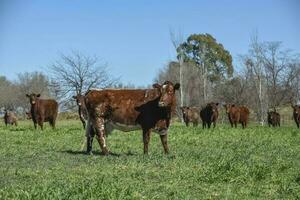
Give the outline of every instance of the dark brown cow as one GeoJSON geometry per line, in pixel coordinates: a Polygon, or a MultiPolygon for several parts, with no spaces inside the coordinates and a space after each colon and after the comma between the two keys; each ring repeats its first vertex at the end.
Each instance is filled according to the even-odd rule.
{"type": "Polygon", "coordinates": [[[88,138],[87,143],[87,153],[91,153],[92,147],[93,129],[95,133],[103,154],[109,154],[109,151],[106,145],[105,136],[114,129],[125,131],[130,131],[142,129],[143,134],[144,154],[148,154],[148,146],[150,139],[150,133],[153,130],[159,134],[164,148],[165,154],[169,152],[167,141],[167,131],[169,127],[172,113],[174,113],[176,105],[175,91],[179,89],[180,85],[166,81],[162,86],[158,84],[153,85],[154,89],[148,89],[144,90],[140,89],[121,89],[89,90],[85,96],[85,101],[89,117],[86,129],[86,133],[88,138]]]}
{"type": "Polygon", "coordinates": [[[75,96],[72,96],[74,97],[72,98],[76,100],[76,103],[78,107],[78,111],[79,117],[83,125],[84,130],[86,126],[86,122],[88,118],[87,110],[86,107],[84,97],[84,96],[79,94],[75,96]]]}
{"type": "Polygon", "coordinates": [[[56,116],[57,118],[58,110],[58,104],[55,100],[51,99],[40,99],[40,94],[36,94],[32,93],[33,94],[26,94],[26,95],[29,99],[31,106],[31,114],[32,120],[34,124],[35,130],[37,127],[37,123],[41,128],[43,131],[43,122],[49,122],[49,124],[53,127],[51,128],[55,128],[56,116]]]}
{"type": "Polygon", "coordinates": [[[202,125],[203,129],[207,127],[208,128],[210,128],[212,123],[213,123],[214,128],[216,127],[216,123],[219,115],[218,108],[219,103],[218,103],[210,102],[212,103],[208,103],[205,107],[201,109],[200,114],[202,121],[202,125]]]}
{"type": "Polygon", "coordinates": [[[291,106],[293,109],[293,117],[296,124],[299,129],[300,125],[300,106],[298,105],[291,105],[291,106]]]}
{"type": "Polygon", "coordinates": [[[193,126],[197,126],[199,122],[200,118],[199,113],[199,109],[195,107],[191,107],[183,106],[185,107],[180,107],[181,110],[183,115],[183,119],[186,124],[186,126],[189,126],[190,121],[192,124],[193,122],[193,126]]]}
{"type": "Polygon", "coordinates": [[[13,125],[17,126],[17,119],[16,115],[12,112],[7,110],[5,110],[4,118],[4,122],[7,127],[8,123],[9,125],[13,125]]]}
{"type": "Polygon", "coordinates": [[[269,128],[271,126],[275,127],[278,126],[280,127],[280,114],[274,110],[275,111],[269,111],[267,114],[267,119],[269,128]]]}
{"type": "Polygon", "coordinates": [[[226,108],[226,113],[228,114],[228,118],[232,128],[234,124],[235,127],[237,127],[237,123],[241,123],[243,128],[243,129],[247,127],[248,120],[249,116],[250,113],[248,108],[244,106],[239,106],[241,107],[236,106],[233,104],[227,104],[223,106],[226,108]]]}

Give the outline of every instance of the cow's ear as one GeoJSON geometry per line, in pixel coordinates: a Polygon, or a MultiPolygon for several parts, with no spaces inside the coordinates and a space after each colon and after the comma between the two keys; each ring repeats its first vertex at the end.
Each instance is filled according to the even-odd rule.
{"type": "Polygon", "coordinates": [[[216,103],[216,106],[220,105],[218,104],[220,103],[216,103]]]}
{"type": "Polygon", "coordinates": [[[152,85],[154,89],[155,88],[160,89],[161,87],[161,85],[157,83],[156,83],[152,85]]]}
{"type": "Polygon", "coordinates": [[[36,97],[40,97],[42,95],[38,94],[37,93],[36,97]]]}
{"type": "Polygon", "coordinates": [[[178,90],[180,88],[180,84],[178,83],[177,82],[174,86],[174,90],[178,90]]]}
{"type": "Polygon", "coordinates": [[[185,107],[188,109],[190,109],[190,107],[185,107]]]}
{"type": "Polygon", "coordinates": [[[78,97],[76,96],[72,96],[73,99],[76,99],[78,97]]]}
{"type": "Polygon", "coordinates": [[[235,107],[235,104],[230,105],[233,107],[235,107]]]}
{"type": "Polygon", "coordinates": [[[26,94],[26,97],[30,97],[30,95],[28,94],[26,94]]]}

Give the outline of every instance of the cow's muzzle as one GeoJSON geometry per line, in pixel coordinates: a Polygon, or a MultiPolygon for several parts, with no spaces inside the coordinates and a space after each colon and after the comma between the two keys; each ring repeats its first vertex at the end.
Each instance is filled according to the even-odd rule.
{"type": "Polygon", "coordinates": [[[161,107],[165,107],[166,105],[164,102],[160,101],[159,103],[158,101],[158,106],[161,107]]]}

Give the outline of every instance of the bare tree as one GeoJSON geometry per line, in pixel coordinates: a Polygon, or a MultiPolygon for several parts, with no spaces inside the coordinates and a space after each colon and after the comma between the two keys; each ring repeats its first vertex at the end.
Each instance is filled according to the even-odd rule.
{"type": "Polygon", "coordinates": [[[94,87],[100,88],[104,88],[109,87],[115,84],[118,79],[114,78],[109,74],[109,70],[106,64],[99,64],[98,57],[92,57],[84,55],[81,53],[73,51],[70,55],[62,54],[60,55],[60,59],[54,62],[49,68],[50,75],[51,79],[52,93],[56,95],[62,102],[66,104],[73,95],[83,94],[90,89],[94,87]]]}

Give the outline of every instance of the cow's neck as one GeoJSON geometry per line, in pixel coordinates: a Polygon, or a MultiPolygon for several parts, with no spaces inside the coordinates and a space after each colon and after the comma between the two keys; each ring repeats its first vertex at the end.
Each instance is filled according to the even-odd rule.
{"type": "Polygon", "coordinates": [[[35,103],[36,104],[31,105],[31,114],[33,119],[36,120],[36,117],[38,110],[40,102],[40,100],[36,100],[35,103]]]}

